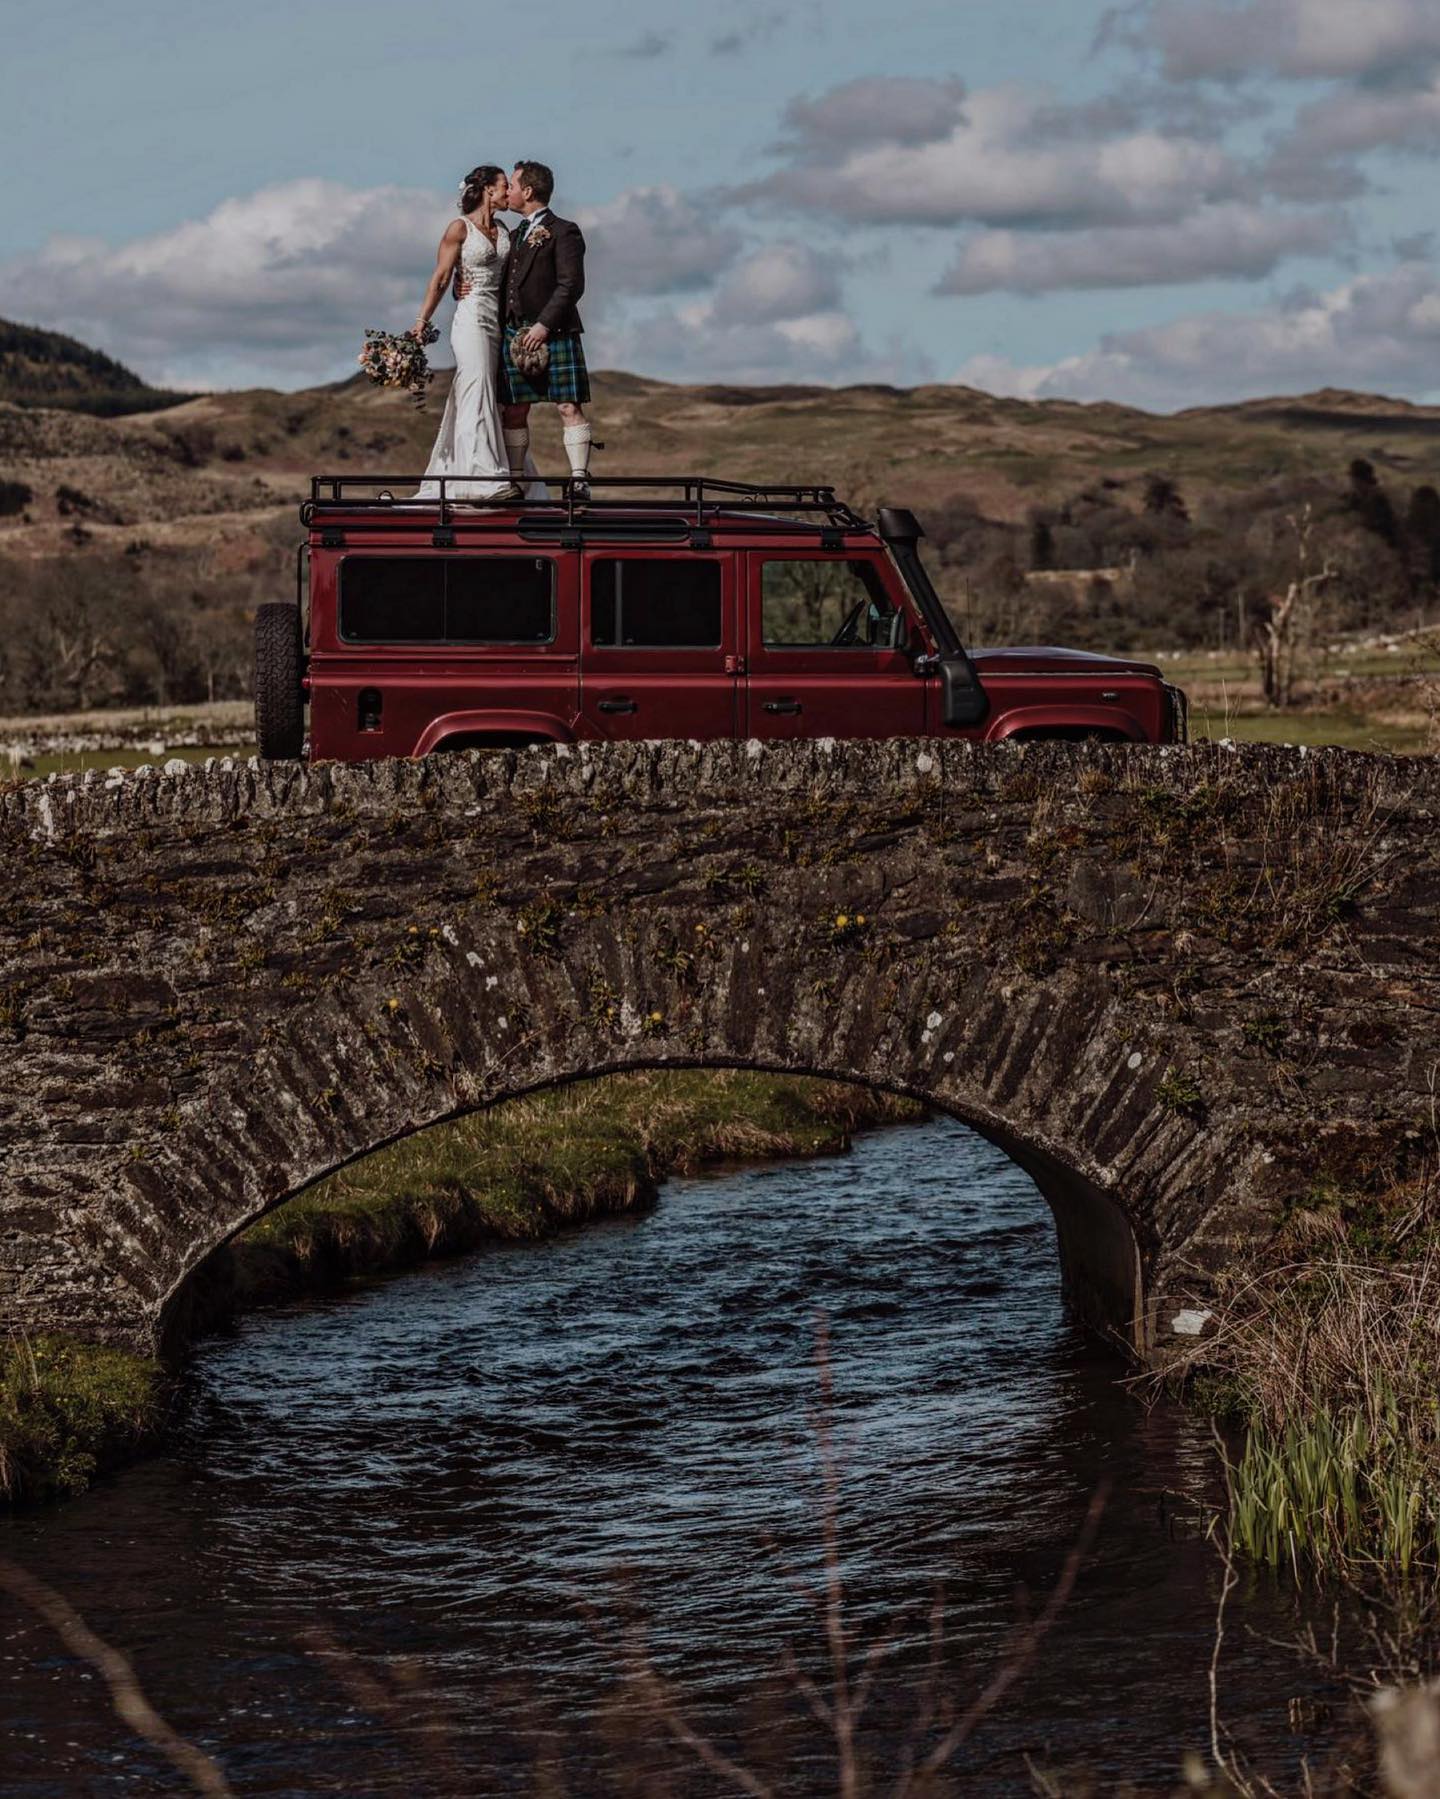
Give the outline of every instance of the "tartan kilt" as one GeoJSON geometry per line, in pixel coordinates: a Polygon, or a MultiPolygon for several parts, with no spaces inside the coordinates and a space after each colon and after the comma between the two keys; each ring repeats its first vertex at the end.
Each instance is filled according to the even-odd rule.
{"type": "Polygon", "coordinates": [[[514,338],[529,329],[528,325],[507,323],[504,332],[502,357],[503,399],[508,404],[556,403],[588,404],[591,397],[587,367],[581,338],[577,335],[555,335],[548,339],[549,365],[545,374],[533,378],[521,373],[512,359],[511,349],[514,338]]]}

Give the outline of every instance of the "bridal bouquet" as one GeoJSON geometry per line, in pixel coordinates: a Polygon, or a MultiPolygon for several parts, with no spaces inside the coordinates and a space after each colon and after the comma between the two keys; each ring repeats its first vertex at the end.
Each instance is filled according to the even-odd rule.
{"type": "Polygon", "coordinates": [[[411,333],[394,334],[374,329],[366,329],[364,347],[357,359],[362,370],[374,384],[385,387],[407,389],[417,409],[424,409],[426,388],[433,378],[425,353],[425,346],[437,341],[441,333],[433,326],[427,326],[421,338],[411,333]]]}

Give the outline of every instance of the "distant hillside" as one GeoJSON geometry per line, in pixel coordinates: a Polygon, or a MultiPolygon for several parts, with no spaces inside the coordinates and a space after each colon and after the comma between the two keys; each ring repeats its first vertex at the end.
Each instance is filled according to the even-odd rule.
{"type": "MultiPolygon", "coordinates": [[[[602,370],[595,375],[596,474],[829,484],[864,511],[881,504],[912,506],[927,532],[926,554],[942,596],[972,643],[1059,642],[1082,648],[1234,650],[1239,652],[1305,552],[1330,570],[1314,640],[1414,629],[1440,615],[1440,408],[1333,390],[1155,416],[1121,404],[1018,400],[960,387],[684,385],[602,370]]],[[[380,476],[398,493],[424,469],[451,376],[438,373],[425,411],[358,378],[291,393],[260,389],[183,396],[156,392],[111,359],[53,333],[0,324],[0,713],[239,697],[247,690],[253,606],[293,590],[298,507],[314,474],[380,476]]],[[[546,474],[566,466],[553,407],[534,412],[536,460],[546,474]]]]}
{"type": "Polygon", "coordinates": [[[0,401],[19,406],[78,411],[105,418],[175,406],[191,396],[150,387],[124,365],[70,337],[47,330],[0,320],[0,401]]]}

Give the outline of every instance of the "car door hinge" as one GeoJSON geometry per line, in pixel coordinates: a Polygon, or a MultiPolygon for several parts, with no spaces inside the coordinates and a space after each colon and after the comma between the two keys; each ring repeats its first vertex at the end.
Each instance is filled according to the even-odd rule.
{"type": "Polygon", "coordinates": [[[740,676],[746,673],[746,665],[744,657],[736,655],[726,655],[724,663],[724,672],[728,675],[740,676]]]}

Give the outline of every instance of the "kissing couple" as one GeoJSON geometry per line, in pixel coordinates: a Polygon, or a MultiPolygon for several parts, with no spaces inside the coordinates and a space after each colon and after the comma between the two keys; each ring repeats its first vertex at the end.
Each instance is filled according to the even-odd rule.
{"type": "MultiPolygon", "coordinates": [[[[509,176],[497,165],[479,165],[460,183],[459,218],[447,226],[412,334],[423,344],[439,301],[452,286],[457,301],[450,331],[456,371],[425,475],[446,478],[449,498],[492,501],[548,498],[530,453],[529,412],[534,403],[553,403],[561,415],[566,456],[580,496],[587,494],[592,433],[583,409],[591,398],[577,303],[584,291],[585,242],[579,226],[550,210],[554,173],[541,162],[520,161],[509,176]],[[502,211],[522,215],[513,233],[499,220],[502,211]]],[[[427,478],[415,498],[439,499],[439,483],[427,478]]]]}

